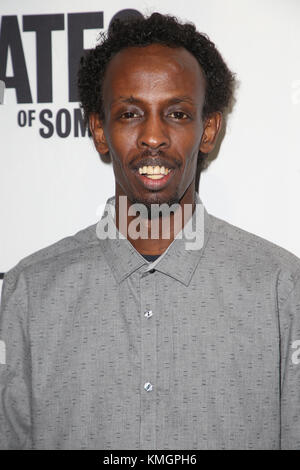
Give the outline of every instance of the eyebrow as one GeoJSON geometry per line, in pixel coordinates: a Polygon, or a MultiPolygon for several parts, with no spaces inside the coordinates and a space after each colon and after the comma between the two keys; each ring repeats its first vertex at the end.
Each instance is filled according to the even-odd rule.
{"type": "MultiPolygon", "coordinates": [[[[119,102],[124,103],[135,104],[139,104],[143,103],[143,100],[135,97],[131,95],[130,97],[120,96],[116,99],[111,102],[111,106],[114,104],[119,102]]],[[[178,96],[171,98],[168,100],[168,104],[176,104],[184,102],[194,105],[196,104],[193,99],[188,96],[178,96]]]]}

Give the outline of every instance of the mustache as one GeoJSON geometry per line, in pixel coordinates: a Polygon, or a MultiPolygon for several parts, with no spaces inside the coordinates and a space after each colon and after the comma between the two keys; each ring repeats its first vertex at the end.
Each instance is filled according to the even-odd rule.
{"type": "Polygon", "coordinates": [[[173,156],[170,156],[165,152],[161,150],[153,150],[147,149],[142,152],[134,157],[132,161],[131,165],[134,170],[138,170],[138,168],[145,166],[163,166],[167,168],[173,169],[181,165],[181,161],[173,156]]]}

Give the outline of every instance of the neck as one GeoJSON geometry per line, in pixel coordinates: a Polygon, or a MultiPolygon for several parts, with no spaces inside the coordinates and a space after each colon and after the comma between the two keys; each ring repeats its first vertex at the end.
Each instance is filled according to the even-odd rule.
{"type": "Polygon", "coordinates": [[[196,203],[195,198],[195,182],[193,182],[182,197],[176,210],[161,215],[157,217],[149,217],[149,214],[136,213],[132,203],[125,194],[121,192],[116,185],[115,207],[116,211],[116,224],[117,228],[130,242],[138,252],[142,254],[153,255],[162,254],[173,241],[177,234],[182,230],[194,211],[196,203]],[[130,208],[132,213],[129,215],[130,208]]]}

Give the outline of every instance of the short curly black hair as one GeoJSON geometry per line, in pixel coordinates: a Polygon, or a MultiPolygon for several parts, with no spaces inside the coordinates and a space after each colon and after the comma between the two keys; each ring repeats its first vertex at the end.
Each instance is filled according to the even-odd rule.
{"type": "Polygon", "coordinates": [[[205,101],[203,107],[203,118],[216,111],[224,112],[230,105],[232,101],[235,80],[234,75],[228,68],[214,44],[206,35],[198,32],[193,24],[180,22],[176,17],[162,14],[156,12],[148,17],[139,17],[123,21],[116,19],[111,24],[107,33],[100,33],[100,41],[97,46],[82,57],[78,74],[78,85],[80,105],[83,110],[86,125],[91,113],[99,113],[100,119],[104,119],[102,88],[106,67],[113,56],[121,50],[130,47],[144,47],[151,44],[156,43],[171,47],[184,47],[197,59],[206,79],[205,101]]]}

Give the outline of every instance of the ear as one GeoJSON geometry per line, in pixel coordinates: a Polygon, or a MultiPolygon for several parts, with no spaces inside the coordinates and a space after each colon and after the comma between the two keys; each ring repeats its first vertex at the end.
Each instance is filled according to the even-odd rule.
{"type": "Polygon", "coordinates": [[[104,130],[104,125],[102,120],[100,120],[99,115],[96,113],[91,113],[90,117],[89,118],[89,127],[92,134],[93,139],[96,149],[101,155],[105,155],[109,153],[109,150],[107,142],[105,137],[104,130]]]}
{"type": "Polygon", "coordinates": [[[199,149],[202,153],[207,154],[211,152],[215,146],[216,140],[221,128],[222,120],[222,112],[214,112],[207,117],[204,122],[204,128],[199,149]]]}

